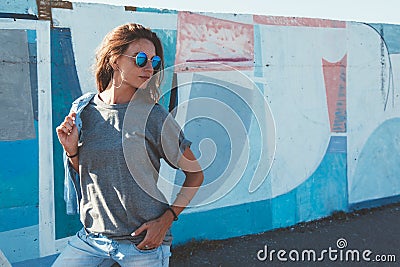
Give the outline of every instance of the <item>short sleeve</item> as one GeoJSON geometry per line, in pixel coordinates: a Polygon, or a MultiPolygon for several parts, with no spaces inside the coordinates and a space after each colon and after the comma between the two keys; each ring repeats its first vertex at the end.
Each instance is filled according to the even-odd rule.
{"type": "Polygon", "coordinates": [[[161,131],[158,148],[160,155],[171,167],[175,168],[179,168],[178,163],[182,156],[184,151],[191,145],[191,141],[185,138],[184,134],[181,128],[172,115],[168,113],[168,114],[163,121],[161,131]]]}

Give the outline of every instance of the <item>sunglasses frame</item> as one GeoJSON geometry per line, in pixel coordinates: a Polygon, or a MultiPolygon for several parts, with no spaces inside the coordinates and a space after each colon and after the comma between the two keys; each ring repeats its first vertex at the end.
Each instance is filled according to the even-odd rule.
{"type": "Polygon", "coordinates": [[[121,54],[121,55],[135,59],[135,64],[140,68],[141,68],[145,67],[148,61],[151,61],[151,65],[154,71],[155,70],[159,70],[161,67],[162,60],[161,59],[158,55],[154,56],[150,59],[148,57],[146,53],[142,51],[141,51],[135,56],[127,55],[125,54],[121,54]],[[145,61],[141,64],[139,64],[138,59],[138,57],[139,55],[144,55],[144,57],[142,56],[140,57],[145,61]],[[157,62],[156,66],[153,66],[154,62],[157,62]]]}

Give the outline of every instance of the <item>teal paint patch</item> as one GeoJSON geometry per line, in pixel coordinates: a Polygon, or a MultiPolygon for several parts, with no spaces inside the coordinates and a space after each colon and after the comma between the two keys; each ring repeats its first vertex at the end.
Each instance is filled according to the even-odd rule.
{"type": "Polygon", "coordinates": [[[297,201],[296,190],[293,190],[285,194],[277,197],[273,199],[273,209],[272,213],[273,219],[272,229],[281,228],[287,227],[295,224],[299,222],[298,214],[296,205],[297,201]]]}
{"type": "Polygon", "coordinates": [[[377,32],[383,39],[384,40],[386,45],[389,52],[389,54],[399,54],[400,52],[400,25],[384,24],[367,24],[374,28],[377,32]]]}
{"type": "Polygon", "coordinates": [[[310,221],[330,215],[333,211],[346,211],[348,208],[347,183],[347,171],[346,167],[347,161],[347,155],[342,153],[338,154],[331,153],[327,153],[317,170],[302,184],[295,190],[297,199],[294,205],[298,208],[297,212],[298,216],[298,222],[310,221]]]}
{"type": "Polygon", "coordinates": [[[263,77],[263,73],[262,54],[262,47],[261,42],[262,44],[263,40],[261,37],[260,29],[260,25],[254,25],[254,53],[255,51],[254,60],[255,60],[254,65],[254,76],[257,77],[263,77]]]}
{"type": "Polygon", "coordinates": [[[69,29],[61,28],[53,28],[51,31],[51,56],[52,60],[51,64],[52,80],[52,121],[54,130],[53,133],[54,172],[55,212],[55,219],[56,223],[55,227],[56,239],[58,239],[73,235],[82,227],[78,215],[70,216],[66,215],[65,204],[63,197],[64,183],[64,171],[62,155],[63,151],[57,137],[55,129],[64,119],[69,112],[73,100],[82,94],[80,87],[75,65],[74,56],[71,39],[71,34],[69,29]]]}
{"type": "Polygon", "coordinates": [[[26,14],[38,16],[38,10],[36,0],[15,0],[11,1],[1,1],[0,4],[0,13],[7,13],[22,14],[26,14]]]}
{"type": "Polygon", "coordinates": [[[136,7],[136,12],[147,12],[154,13],[171,14],[178,14],[178,11],[174,10],[165,9],[149,8],[140,7],[136,7]]]}
{"type": "Polygon", "coordinates": [[[12,230],[31,226],[39,224],[39,209],[37,204],[32,206],[27,206],[8,208],[4,209],[0,209],[0,232],[8,231],[12,230]]]}
{"type": "MultiPolygon", "coordinates": [[[[7,155],[0,162],[0,181],[1,185],[0,190],[0,209],[5,209],[19,207],[29,206],[38,204],[38,187],[39,179],[38,175],[39,171],[38,164],[38,138],[34,139],[13,141],[0,141],[0,150],[7,155]]],[[[34,126],[37,137],[38,134],[37,125],[37,121],[34,121],[34,126]]]]}
{"type": "Polygon", "coordinates": [[[321,163],[315,172],[303,183],[293,190],[283,195],[271,199],[199,212],[181,214],[180,220],[173,224],[174,245],[181,244],[189,241],[192,239],[224,239],[232,237],[258,233],[278,228],[287,227],[297,223],[321,218],[329,215],[336,211],[348,211],[347,180],[347,171],[346,167],[347,155],[343,153],[326,153],[321,163]]]}
{"type": "Polygon", "coordinates": [[[53,254],[53,255],[27,260],[13,263],[13,267],[23,267],[42,266],[52,266],[59,254],[53,254]]]}
{"type": "Polygon", "coordinates": [[[162,42],[164,54],[164,62],[165,68],[163,81],[160,87],[161,97],[159,103],[167,110],[169,109],[170,97],[170,92],[172,88],[173,84],[174,64],[175,60],[177,31],[173,30],[153,29],[153,30],[161,40],[162,42]]]}
{"type": "Polygon", "coordinates": [[[212,239],[222,239],[261,232],[272,229],[271,203],[270,199],[265,201],[261,201],[211,210],[210,211],[185,214],[181,214],[179,220],[173,224],[172,231],[174,238],[174,245],[180,244],[189,241],[193,238],[197,240],[212,239]]]}
{"type": "MultiPolygon", "coordinates": [[[[37,40],[36,30],[27,30],[27,39],[29,44],[36,44],[37,40]]],[[[31,51],[33,52],[32,54],[36,55],[36,51],[31,51]]]]}

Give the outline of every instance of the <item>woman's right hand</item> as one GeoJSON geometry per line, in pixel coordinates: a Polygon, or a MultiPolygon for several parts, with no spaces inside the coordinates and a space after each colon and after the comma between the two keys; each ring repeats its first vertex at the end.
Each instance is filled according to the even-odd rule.
{"type": "Polygon", "coordinates": [[[75,123],[76,113],[72,113],[65,117],[65,119],[56,129],[57,134],[59,141],[68,155],[74,155],[79,152],[78,151],[78,131],[77,127],[75,123]]]}

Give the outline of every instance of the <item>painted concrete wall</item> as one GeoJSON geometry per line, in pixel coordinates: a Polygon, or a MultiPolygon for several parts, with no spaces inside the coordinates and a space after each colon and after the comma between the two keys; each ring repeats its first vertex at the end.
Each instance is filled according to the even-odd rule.
{"type": "MultiPolygon", "coordinates": [[[[7,13],[10,14],[17,14],[34,15],[38,16],[38,10],[36,2],[38,2],[35,0],[15,0],[11,1],[3,1],[0,5],[2,15],[3,14],[7,13]]],[[[0,17],[4,17],[4,15],[3,16],[0,17]]]]}
{"type": "MultiPolygon", "coordinates": [[[[83,93],[96,90],[90,68],[96,48],[106,33],[116,26],[128,22],[140,23],[155,30],[162,40],[166,57],[166,67],[161,104],[168,108],[172,99],[177,101],[175,115],[188,137],[193,143],[192,148],[205,170],[205,185],[173,228],[175,245],[193,239],[219,239],[266,231],[328,216],[334,212],[398,201],[400,193],[400,26],[301,18],[271,17],[267,16],[164,11],[93,4],[74,3],[71,8],[51,9],[52,22],[41,26],[34,21],[0,19],[1,65],[1,112],[9,115],[1,118],[0,147],[7,156],[0,164],[0,248],[11,263],[55,253],[65,245],[66,239],[80,228],[79,218],[65,215],[63,196],[63,170],[60,144],[55,142],[47,149],[42,149],[41,136],[48,135],[57,141],[54,130],[68,111],[71,101],[83,93]],[[51,105],[43,107],[42,83],[51,77],[51,105]],[[40,125],[50,119],[53,125],[50,129],[39,131],[40,125]],[[46,49],[50,56],[47,60],[36,60],[46,49]],[[40,64],[48,62],[49,71],[38,71],[40,64]],[[43,33],[47,27],[50,31],[48,36],[43,33]],[[49,171],[43,174],[42,167],[49,171]]],[[[168,186],[168,182],[179,184],[183,179],[182,173],[173,171],[164,164],[161,169],[160,186],[170,200],[175,197],[175,188],[168,186]]],[[[13,13],[30,14],[27,10],[41,10],[34,1],[26,1],[25,7],[18,5],[13,13]]],[[[0,4],[0,14],[11,13],[8,4],[0,4]]]]}

